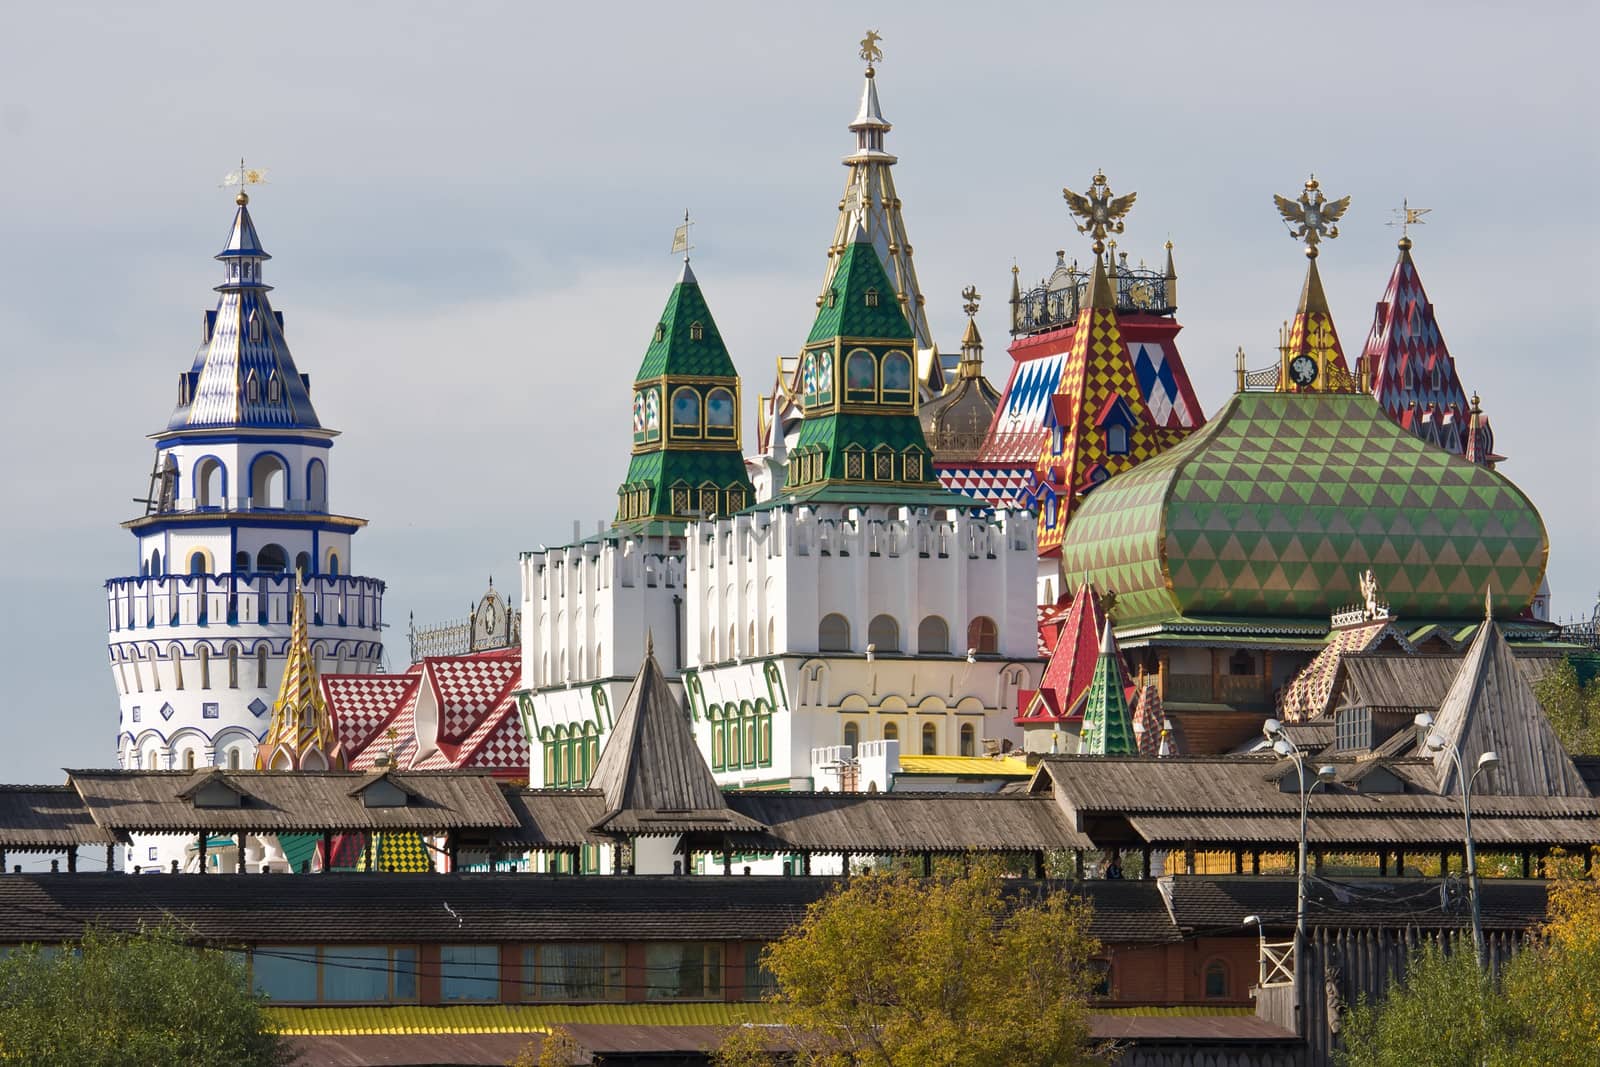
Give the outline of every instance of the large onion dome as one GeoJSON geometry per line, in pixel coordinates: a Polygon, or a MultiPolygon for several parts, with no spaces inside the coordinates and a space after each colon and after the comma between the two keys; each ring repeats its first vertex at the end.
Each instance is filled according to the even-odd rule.
{"type": "Polygon", "coordinates": [[[1327,616],[1351,600],[1357,572],[1371,568],[1394,613],[1414,619],[1479,618],[1487,588],[1510,614],[1525,610],[1541,585],[1550,542],[1532,502],[1506,478],[1418,439],[1390,421],[1370,394],[1240,392],[1203,428],[1178,445],[1093,489],[1067,528],[1061,552],[1064,574],[1090,574],[1098,584],[1116,591],[1118,629],[1168,620],[1240,616],[1307,619],[1327,616]]]}

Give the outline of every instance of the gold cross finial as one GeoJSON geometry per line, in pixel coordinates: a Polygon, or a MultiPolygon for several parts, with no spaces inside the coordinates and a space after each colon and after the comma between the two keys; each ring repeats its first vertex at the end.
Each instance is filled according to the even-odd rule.
{"type": "Polygon", "coordinates": [[[244,159],[241,157],[238,170],[225,176],[220,187],[238,187],[236,202],[241,206],[248,203],[248,194],[244,191],[247,185],[263,184],[267,182],[267,171],[262,168],[246,168],[244,159]]]}
{"type": "Polygon", "coordinates": [[[868,74],[872,72],[874,64],[882,61],[883,53],[878,43],[882,38],[875,30],[869,29],[860,43],[859,55],[867,64],[868,74]]]}
{"type": "Polygon", "coordinates": [[[1076,224],[1078,231],[1093,238],[1093,249],[1097,256],[1105,252],[1105,239],[1108,234],[1121,234],[1125,228],[1124,218],[1135,202],[1138,193],[1131,193],[1121,197],[1114,197],[1103,171],[1097,170],[1087,194],[1076,193],[1063,187],[1063,195],[1068,204],[1070,214],[1083,221],[1076,224]]]}
{"type": "Polygon", "coordinates": [[[963,307],[964,312],[971,318],[975,316],[978,310],[981,297],[974,285],[969,284],[961,293],[964,302],[963,307]]]}
{"type": "Polygon", "coordinates": [[[1335,201],[1327,201],[1320,188],[1320,184],[1313,174],[1305,183],[1303,192],[1295,201],[1274,194],[1273,200],[1289,229],[1291,237],[1304,240],[1307,258],[1315,259],[1318,254],[1318,246],[1322,239],[1335,239],[1339,234],[1337,223],[1348,208],[1351,198],[1347,196],[1335,201]]]}
{"type": "Polygon", "coordinates": [[[1392,213],[1394,218],[1385,225],[1392,226],[1400,226],[1402,230],[1402,237],[1399,244],[1402,249],[1408,249],[1412,246],[1409,236],[1409,225],[1425,225],[1424,215],[1430,213],[1432,209],[1422,208],[1413,209],[1409,207],[1408,200],[1403,198],[1401,209],[1394,209],[1392,213]]]}

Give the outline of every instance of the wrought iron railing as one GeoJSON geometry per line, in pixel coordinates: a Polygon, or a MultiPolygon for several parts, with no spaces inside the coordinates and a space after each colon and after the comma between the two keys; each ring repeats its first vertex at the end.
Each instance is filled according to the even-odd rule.
{"type": "MultiPolygon", "coordinates": [[[[1069,269],[1064,284],[1044,285],[1022,294],[1013,310],[1013,334],[1030,334],[1063,327],[1074,322],[1086,298],[1090,274],[1069,269]]],[[[1176,308],[1168,299],[1168,280],[1161,272],[1149,269],[1120,267],[1115,271],[1116,309],[1119,313],[1172,314],[1176,308]]]]}

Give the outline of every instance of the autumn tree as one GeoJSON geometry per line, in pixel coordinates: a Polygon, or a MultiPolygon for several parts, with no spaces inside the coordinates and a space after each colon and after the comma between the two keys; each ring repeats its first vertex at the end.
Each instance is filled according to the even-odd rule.
{"type": "MultiPolygon", "coordinates": [[[[796,1050],[796,1062],[807,1067],[1057,1067],[1099,1062],[1091,1050],[1086,999],[1097,978],[1088,962],[1099,947],[1089,932],[1090,910],[1080,898],[1063,890],[1040,894],[1003,876],[996,864],[980,864],[967,873],[924,879],[903,871],[855,877],[809,908],[803,921],[783,939],[768,948],[763,961],[777,983],[772,1001],[782,1022],[784,1042],[796,1050]]],[[[725,1045],[719,1062],[729,1065],[761,1062],[761,1043],[742,1033],[725,1045]]]]}
{"type": "Polygon", "coordinates": [[[1600,754],[1600,677],[1590,677],[1586,683],[1572,657],[1564,657],[1556,668],[1547,673],[1534,684],[1534,692],[1562,744],[1570,754],[1600,754]]]}
{"type": "Polygon", "coordinates": [[[1600,881],[1570,878],[1552,882],[1548,921],[1542,932],[1503,967],[1497,983],[1478,969],[1468,937],[1463,936],[1449,955],[1436,944],[1425,947],[1412,961],[1404,979],[1382,1002],[1358,1004],[1343,1026],[1345,1067],[1386,1067],[1396,1063],[1426,1067],[1589,1067],[1600,1048],[1600,881]]]}
{"type": "Polygon", "coordinates": [[[91,930],[78,942],[58,949],[22,948],[0,960],[0,1062],[23,1065],[70,1064],[88,1067],[134,1064],[194,1067],[264,1067],[292,1062],[291,1056],[254,993],[242,962],[220,951],[192,947],[168,927],[127,935],[91,930]]]}

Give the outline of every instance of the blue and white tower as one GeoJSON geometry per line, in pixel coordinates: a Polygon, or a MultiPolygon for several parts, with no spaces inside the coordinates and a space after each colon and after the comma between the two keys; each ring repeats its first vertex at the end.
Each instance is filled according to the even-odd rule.
{"type": "Polygon", "coordinates": [[[151,769],[249,768],[268,723],[289,646],[296,571],[303,573],[311,644],[320,672],[371,673],[380,670],[383,581],[352,575],[352,536],[366,521],[330,512],[330,458],[335,431],[323,427],[310,401],[310,378],[297,370],[284,336],[283,317],[271,309],[263,280],[264,252],[242,191],[229,239],[217,258],[225,267],[216,308],[204,314],[200,349],[191,368],[179,376],[177,404],[165,430],[152,436],[157,448],[145,514],[123,524],[138,539],[138,572],[107,581],[110,664],[120,699],[119,758],[123,766],[151,769]]]}

